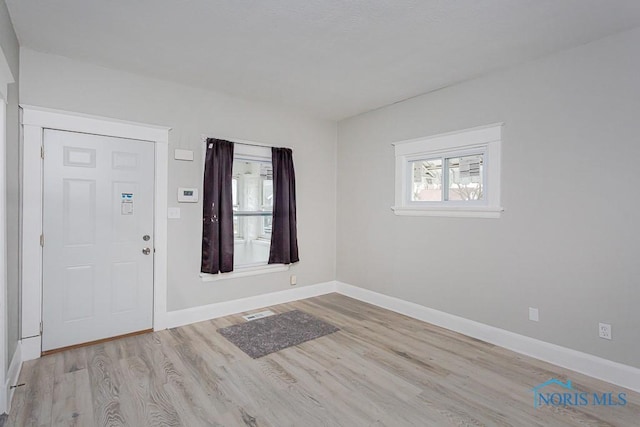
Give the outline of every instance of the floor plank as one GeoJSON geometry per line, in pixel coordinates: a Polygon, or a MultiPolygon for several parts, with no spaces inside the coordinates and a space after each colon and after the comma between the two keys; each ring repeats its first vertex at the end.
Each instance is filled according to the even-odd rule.
{"type": "Polygon", "coordinates": [[[640,424],[640,394],[477,340],[336,294],[331,294],[268,308],[277,313],[299,309],[340,327],[340,331],[255,360],[249,357],[217,333],[217,329],[244,321],[240,314],[163,331],[70,350],[25,363],[19,380],[27,385],[16,389],[12,410],[5,424],[9,426],[386,426],[513,426],[631,426],[640,424]],[[580,406],[534,408],[532,387],[551,378],[572,381],[575,392],[627,394],[628,405],[618,407],[580,406]]]}

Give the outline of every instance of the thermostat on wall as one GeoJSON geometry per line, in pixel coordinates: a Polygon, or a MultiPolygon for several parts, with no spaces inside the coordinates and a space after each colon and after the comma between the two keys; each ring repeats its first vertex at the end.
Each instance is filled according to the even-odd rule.
{"type": "Polygon", "coordinates": [[[189,203],[194,203],[198,202],[198,189],[194,188],[184,188],[180,187],[182,188],[178,188],[178,202],[189,203]]]}

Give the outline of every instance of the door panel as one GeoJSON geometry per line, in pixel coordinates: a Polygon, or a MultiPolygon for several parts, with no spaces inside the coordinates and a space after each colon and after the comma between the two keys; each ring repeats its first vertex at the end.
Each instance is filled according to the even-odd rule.
{"type": "Polygon", "coordinates": [[[153,308],[153,204],[154,182],[154,143],[109,137],[52,130],[45,130],[43,225],[45,240],[43,252],[43,351],[74,345],[151,328],[153,308]],[[151,248],[149,255],[145,255],[141,250],[151,248]],[[151,240],[143,241],[144,235],[149,235],[151,240]]]}
{"type": "Polygon", "coordinates": [[[62,204],[63,212],[63,247],[82,246],[93,246],[96,242],[96,184],[95,180],[62,179],[63,187],[62,204]]]}
{"type": "Polygon", "coordinates": [[[111,298],[112,304],[111,309],[113,313],[127,312],[136,309],[138,302],[137,284],[138,278],[138,264],[135,262],[117,262],[112,264],[111,298]]]}
{"type": "Polygon", "coordinates": [[[95,308],[93,303],[95,299],[95,268],[91,265],[85,265],[83,266],[73,266],[64,268],[63,299],[63,307],[62,318],[64,322],[76,321],[93,318],[95,314],[95,308]]]}

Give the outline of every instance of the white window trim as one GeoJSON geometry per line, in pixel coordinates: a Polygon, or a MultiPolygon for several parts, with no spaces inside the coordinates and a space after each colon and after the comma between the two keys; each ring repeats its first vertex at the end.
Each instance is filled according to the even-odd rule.
{"type": "Polygon", "coordinates": [[[471,217],[482,218],[499,218],[503,209],[500,204],[501,131],[503,123],[498,123],[421,138],[397,142],[393,144],[395,148],[395,204],[392,209],[396,215],[405,216],[471,217]],[[455,201],[427,202],[414,202],[410,201],[409,163],[415,160],[442,156],[449,157],[466,152],[484,152],[484,159],[485,169],[484,173],[485,199],[476,203],[462,203],[455,201]]]}
{"type": "Polygon", "coordinates": [[[204,282],[211,282],[229,279],[233,279],[242,277],[246,277],[258,275],[288,271],[291,265],[287,264],[264,264],[261,265],[238,268],[231,272],[214,274],[206,273],[200,273],[201,280],[204,282]]]}

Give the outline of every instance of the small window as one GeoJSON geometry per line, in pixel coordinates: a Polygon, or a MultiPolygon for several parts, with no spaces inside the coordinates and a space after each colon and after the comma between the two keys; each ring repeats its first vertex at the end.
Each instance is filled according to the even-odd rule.
{"type": "Polygon", "coordinates": [[[392,208],[397,215],[499,217],[501,211],[500,202],[500,158],[501,124],[498,124],[408,141],[395,143],[396,163],[396,205],[392,208]]]}
{"type": "Polygon", "coordinates": [[[269,259],[273,202],[273,176],[272,163],[269,150],[265,150],[264,155],[243,155],[240,149],[234,155],[232,175],[233,206],[234,214],[234,269],[266,265],[269,259]]]}

